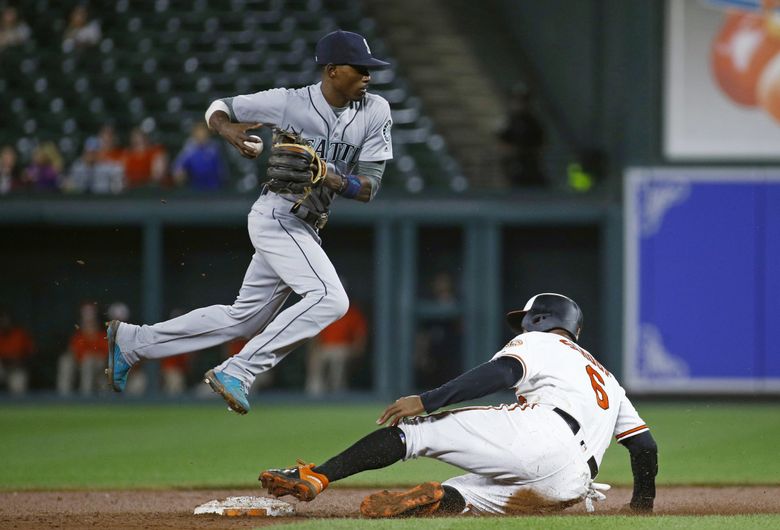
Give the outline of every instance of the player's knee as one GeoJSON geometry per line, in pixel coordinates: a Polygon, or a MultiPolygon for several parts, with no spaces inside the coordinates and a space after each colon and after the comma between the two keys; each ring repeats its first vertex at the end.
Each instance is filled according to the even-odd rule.
{"type": "Polygon", "coordinates": [[[312,310],[317,314],[316,319],[322,328],[326,327],[342,317],[346,313],[349,306],[349,300],[344,290],[338,286],[330,285],[325,289],[309,292],[305,296],[318,301],[312,306],[312,310]]]}
{"type": "Polygon", "coordinates": [[[333,322],[343,317],[346,313],[349,307],[349,299],[346,293],[343,289],[333,289],[328,293],[329,304],[332,310],[333,322]]]}

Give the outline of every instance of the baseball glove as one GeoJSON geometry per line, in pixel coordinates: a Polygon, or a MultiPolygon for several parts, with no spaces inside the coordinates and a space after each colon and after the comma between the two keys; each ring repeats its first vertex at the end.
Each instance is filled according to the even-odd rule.
{"type": "Polygon", "coordinates": [[[309,195],[312,189],[318,187],[324,179],[327,172],[326,164],[303,138],[296,134],[276,128],[273,135],[273,144],[268,161],[267,174],[269,179],[267,183],[271,191],[277,192],[309,195]]]}

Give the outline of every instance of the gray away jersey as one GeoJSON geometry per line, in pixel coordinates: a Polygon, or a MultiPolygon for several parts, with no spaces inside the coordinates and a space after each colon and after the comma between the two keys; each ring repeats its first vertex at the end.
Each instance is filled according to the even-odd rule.
{"type": "MultiPolygon", "coordinates": [[[[392,159],[392,149],[391,132],[392,122],[389,104],[385,99],[377,95],[367,93],[361,101],[352,103],[338,117],[322,94],[320,83],[297,89],[278,88],[247,95],[241,95],[223,100],[231,110],[231,120],[248,123],[258,122],[298,133],[308,141],[322,159],[335,165],[337,172],[347,174],[354,170],[358,162],[379,162],[392,159]]],[[[321,185],[313,191],[302,205],[316,213],[327,211],[336,193],[321,185]]],[[[289,194],[291,201],[297,200],[296,196],[289,194]]]]}

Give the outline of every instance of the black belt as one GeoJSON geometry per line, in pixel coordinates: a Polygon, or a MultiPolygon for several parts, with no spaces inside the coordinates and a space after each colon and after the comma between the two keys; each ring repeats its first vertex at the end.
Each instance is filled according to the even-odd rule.
{"type": "MultiPolygon", "coordinates": [[[[575,436],[578,433],[581,427],[578,421],[569,414],[561,409],[556,407],[552,410],[556,413],[565,421],[572,431],[575,436]]],[[[591,479],[594,479],[598,473],[598,467],[594,457],[592,455],[587,461],[588,466],[591,474],[591,479]]]]}
{"type": "Polygon", "coordinates": [[[307,210],[303,212],[301,208],[292,213],[306,222],[311,225],[318,230],[324,227],[327,222],[328,218],[328,213],[316,214],[307,210]]]}
{"type": "MultiPolygon", "coordinates": [[[[300,207],[293,211],[291,208],[291,213],[298,217],[318,230],[322,229],[328,221],[328,213],[326,212],[318,214],[310,211],[304,207],[300,207]]],[[[261,190],[261,196],[265,195],[270,191],[270,187],[266,183],[261,190]]]]}

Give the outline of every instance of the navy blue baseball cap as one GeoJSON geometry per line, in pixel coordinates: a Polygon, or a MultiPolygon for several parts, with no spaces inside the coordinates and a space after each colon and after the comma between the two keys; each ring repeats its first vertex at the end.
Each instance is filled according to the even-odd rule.
{"type": "Polygon", "coordinates": [[[391,66],[388,62],[374,58],[366,40],[362,35],[355,33],[341,30],[337,30],[326,35],[317,42],[315,49],[315,60],[318,65],[335,64],[343,64],[377,68],[391,66]]]}

